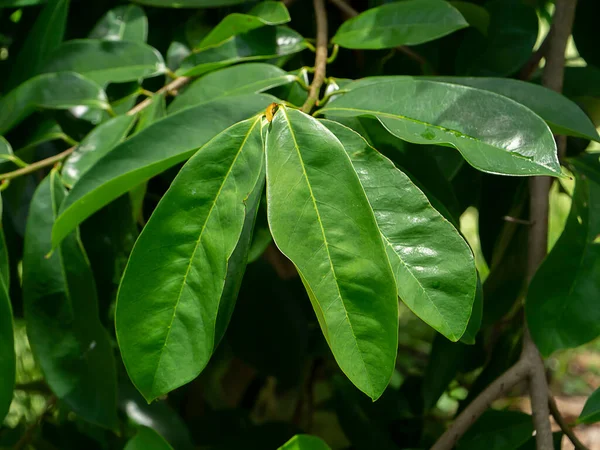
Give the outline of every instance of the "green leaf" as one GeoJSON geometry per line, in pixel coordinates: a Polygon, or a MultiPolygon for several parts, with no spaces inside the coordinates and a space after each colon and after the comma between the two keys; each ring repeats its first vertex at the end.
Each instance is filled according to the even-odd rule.
{"type": "Polygon", "coordinates": [[[9,142],[2,136],[0,136],[0,172],[11,171],[15,166],[13,162],[11,162],[10,158],[14,157],[13,149],[9,142]]]}
{"type": "Polygon", "coordinates": [[[59,46],[63,39],[69,6],[69,0],[49,0],[46,4],[37,18],[32,28],[27,32],[26,37],[18,54],[11,66],[10,74],[6,84],[6,88],[11,89],[33,76],[38,74],[43,65],[47,60],[49,55],[59,46]]]}
{"type": "Polygon", "coordinates": [[[296,76],[288,73],[274,65],[262,63],[248,63],[222,69],[208,74],[195,81],[172,101],[168,109],[170,114],[185,108],[229,96],[258,93],[283,85],[288,84],[296,80],[296,76]]]}
{"type": "Polygon", "coordinates": [[[82,105],[94,108],[108,109],[109,105],[104,91],[94,82],[77,74],[68,72],[64,73],[40,75],[27,81],[0,99],[0,134],[5,133],[11,129],[37,109],[67,109],[82,105]]]}
{"type": "Polygon", "coordinates": [[[278,450],[330,450],[330,447],[322,440],[318,437],[304,434],[300,435],[297,435],[292,438],[282,446],[278,450]]]}
{"type": "Polygon", "coordinates": [[[485,8],[476,4],[460,0],[453,0],[449,2],[453,7],[457,9],[471,27],[473,27],[485,36],[487,36],[490,19],[490,15],[485,8]]]}
{"type": "Polygon", "coordinates": [[[78,182],[70,192],[68,198],[62,206],[53,231],[53,245],[55,246],[80,223],[93,213],[134,187],[178,163],[187,159],[216,134],[231,125],[264,110],[276,98],[263,94],[254,94],[245,96],[231,97],[184,110],[160,120],[121,144],[94,165],[78,182]]]}
{"type": "Polygon", "coordinates": [[[74,141],[70,137],[66,135],[58,123],[51,119],[46,119],[35,124],[35,128],[31,130],[27,140],[17,151],[18,153],[22,153],[26,150],[32,150],[36,147],[44,143],[56,140],[61,140],[70,144],[74,141]]]}
{"type": "Polygon", "coordinates": [[[51,247],[50,235],[59,205],[66,194],[56,172],[52,171],[39,186],[32,199],[25,237],[23,264],[23,298],[27,331],[32,350],[40,364],[46,381],[57,397],[66,403],[80,417],[93,423],[114,429],[117,425],[116,406],[116,375],[115,362],[108,334],[99,321],[94,279],[77,233],[71,233],[49,258],[45,257],[51,247]]]}
{"type": "Polygon", "coordinates": [[[475,294],[477,279],[474,261],[470,248],[451,223],[433,208],[425,196],[404,173],[397,169],[392,162],[376,151],[356,132],[335,122],[322,121],[339,140],[350,158],[375,215],[395,277],[399,297],[417,316],[452,341],[456,341],[463,335],[470,317],[475,294]]]}
{"type": "Polygon", "coordinates": [[[291,19],[284,3],[272,1],[265,1],[258,4],[246,14],[234,13],[227,16],[204,37],[196,49],[201,49],[219,44],[233,36],[249,32],[250,31],[268,25],[280,25],[289,22],[291,19]]]}
{"type": "Polygon", "coordinates": [[[2,214],[2,200],[0,196],[0,421],[4,419],[9,409],[12,400],[16,374],[16,360],[14,342],[12,306],[8,295],[10,278],[9,273],[9,268],[8,253],[1,222],[2,214]]]}
{"type": "Polygon", "coordinates": [[[571,209],[564,231],[533,277],[528,292],[526,304],[526,316],[531,334],[542,355],[547,356],[558,349],[578,347],[600,335],[600,311],[597,306],[597,299],[600,295],[600,247],[597,242],[600,231],[600,165],[598,155],[588,154],[572,160],[576,182],[571,209]]]}
{"type": "Polygon", "coordinates": [[[299,111],[281,106],[273,119],[267,138],[267,188],[269,225],[275,242],[281,251],[295,264],[308,292],[323,332],[341,369],[355,385],[373,399],[380,397],[387,385],[394,369],[398,340],[397,299],[394,279],[374,215],[364,190],[341,143],[328,129],[311,117],[299,111]]]}
{"type": "Polygon", "coordinates": [[[480,450],[484,448],[488,450],[501,450],[516,449],[530,439],[533,433],[533,422],[531,416],[522,412],[512,411],[500,411],[490,409],[484,413],[462,437],[457,446],[457,450],[480,450]]]}
{"type": "Polygon", "coordinates": [[[304,38],[296,32],[286,27],[264,27],[239,35],[234,36],[219,44],[193,53],[183,60],[177,74],[183,76],[198,76],[211,71],[237,63],[245,61],[264,60],[297,53],[307,48],[304,38]]]}
{"type": "Polygon", "coordinates": [[[561,94],[542,86],[518,80],[501,78],[444,77],[427,77],[432,80],[468,86],[497,93],[512,99],[526,106],[542,118],[550,127],[555,134],[560,134],[581,137],[600,142],[600,137],[590,119],[579,106],[561,94]]]}
{"type": "Polygon", "coordinates": [[[380,77],[369,77],[356,81],[344,88],[348,90],[389,81],[426,80],[467,86],[496,93],[509,98],[529,108],[546,122],[554,133],[575,136],[600,141],[600,137],[593,124],[584,111],[575,103],[559,93],[542,86],[519,80],[501,78],[469,77],[421,77],[417,78],[404,76],[382,76],[380,77]]]}
{"type": "Polygon", "coordinates": [[[391,48],[403,45],[418,45],[442,37],[462,28],[468,27],[468,24],[458,10],[449,3],[441,0],[407,0],[400,2],[392,3],[370,9],[347,21],[342,24],[331,41],[343,47],[355,49],[376,49],[391,48]]]}
{"type": "Polygon", "coordinates": [[[600,388],[595,390],[587,400],[581,413],[577,421],[579,423],[591,424],[600,421],[600,388]]]}
{"type": "Polygon", "coordinates": [[[136,435],[126,443],[124,450],[173,450],[173,448],[155,431],[151,428],[145,427],[140,427],[136,435]]]}
{"type": "Polygon", "coordinates": [[[483,288],[480,277],[478,275],[477,282],[477,286],[471,315],[464,334],[462,336],[460,342],[470,345],[475,344],[477,334],[481,326],[483,315],[483,288]]]}
{"type": "Polygon", "coordinates": [[[46,3],[46,0],[0,0],[0,8],[16,7],[29,6],[41,4],[46,3]]]}
{"type": "Polygon", "coordinates": [[[165,93],[154,95],[150,104],[150,105],[139,113],[139,119],[137,123],[135,132],[137,133],[143,130],[162,118],[166,117],[167,114],[166,99],[165,93]]]}
{"type": "Polygon", "coordinates": [[[116,147],[116,145],[123,140],[131,128],[135,120],[135,116],[127,115],[118,116],[96,127],[85,137],[66,161],[62,170],[62,178],[65,185],[72,187],[81,177],[86,172],[104,156],[116,147]]]}
{"type": "MultiPolygon", "coordinates": [[[[246,221],[254,221],[258,197],[251,194],[256,190],[262,190],[262,176],[263,155],[260,120],[258,116],[228,128],[206,144],[186,163],[157,207],[137,241],[130,258],[119,289],[116,314],[116,329],[122,356],[130,378],[146,399],[150,401],[194,379],[205,367],[226,330],[238,290],[230,291],[224,281],[228,278],[239,286],[244,269],[247,250],[241,261],[236,261],[236,271],[228,275],[230,260],[239,241],[246,221]]],[[[248,248],[251,236],[244,236],[248,248]]]]}
{"type": "Polygon", "coordinates": [[[320,110],[320,114],[345,117],[374,116],[395,136],[413,143],[447,145],[457,148],[468,162],[477,169],[490,173],[521,176],[536,175],[561,175],[554,139],[548,126],[536,115],[527,108],[512,100],[494,93],[469,87],[426,80],[402,79],[391,80],[354,89],[333,101],[320,110]]]}
{"type": "Polygon", "coordinates": [[[142,8],[136,5],[121,5],[110,10],[100,19],[89,34],[89,39],[101,39],[113,41],[118,41],[122,40],[127,41],[146,42],[148,31],[148,20],[142,8]]]}
{"type": "Polygon", "coordinates": [[[459,75],[482,76],[508,76],[519,70],[527,61],[531,55],[538,36],[538,17],[534,8],[521,0],[496,0],[487,2],[485,6],[490,14],[490,21],[487,36],[483,36],[478,30],[471,29],[466,32],[456,58],[456,70],[459,75]]]}
{"type": "Polygon", "coordinates": [[[164,73],[166,68],[162,57],[158,51],[144,43],[131,41],[110,41],[95,39],[81,39],[64,42],[52,55],[42,71],[46,73],[69,71],[77,72],[103,86],[109,83],[115,83],[131,81],[152,77],[164,73]]]}
{"type": "Polygon", "coordinates": [[[220,7],[238,4],[253,3],[255,0],[131,0],[137,3],[156,7],[179,8],[197,8],[220,7]]]}

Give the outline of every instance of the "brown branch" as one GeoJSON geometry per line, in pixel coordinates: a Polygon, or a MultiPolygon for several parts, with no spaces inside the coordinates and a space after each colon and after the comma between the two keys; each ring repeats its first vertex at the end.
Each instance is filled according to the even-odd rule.
{"type": "Polygon", "coordinates": [[[550,33],[548,33],[544,40],[536,52],[533,53],[530,58],[520,71],[519,75],[519,79],[527,81],[532,77],[536,70],[539,66],[541,59],[545,57],[548,50],[549,45],[550,41],[550,33]]]}
{"type": "MultiPolygon", "coordinates": [[[[548,387],[544,365],[538,350],[534,343],[526,326],[523,343],[523,356],[529,359],[531,363],[531,371],[529,379],[529,386],[534,425],[536,432],[536,444],[537,450],[553,450],[552,435],[549,416],[548,387]]],[[[564,77],[565,52],[568,39],[571,33],[575,12],[576,0],[556,0],[553,21],[549,34],[545,65],[542,78],[542,85],[561,93],[564,77]]],[[[549,192],[551,181],[550,177],[531,177],[529,181],[530,195],[530,219],[532,223],[529,234],[527,275],[530,282],[546,255],[548,242],[549,192]]],[[[557,140],[559,155],[564,149],[565,139],[557,140]]]]}
{"type": "Polygon", "coordinates": [[[559,426],[563,433],[567,436],[574,446],[576,450],[589,450],[576,436],[571,428],[566,422],[559,410],[555,400],[550,391],[548,391],[548,400],[550,411],[556,422],[559,426]]]}
{"type": "Polygon", "coordinates": [[[13,450],[20,450],[26,448],[29,443],[33,440],[35,432],[42,423],[44,419],[50,412],[55,405],[57,400],[56,396],[52,396],[46,403],[44,410],[40,416],[26,429],[24,433],[16,444],[14,445],[13,450]]]}
{"type": "MultiPolygon", "coordinates": [[[[26,167],[13,171],[1,174],[0,175],[0,181],[3,183],[9,180],[34,172],[43,168],[51,166],[67,158],[78,146],[73,146],[68,149],[58,154],[31,164],[26,167]]],[[[169,83],[159,90],[156,94],[160,94],[166,92],[173,92],[180,88],[189,82],[192,79],[188,77],[180,77],[169,83]]],[[[141,111],[150,105],[152,101],[152,98],[148,98],[136,105],[129,111],[125,114],[130,115],[134,115],[141,111]]]]}
{"type": "MultiPolygon", "coordinates": [[[[423,68],[429,65],[426,59],[421,55],[415,51],[406,46],[398,46],[394,48],[400,52],[404,54],[415,61],[423,68]]],[[[356,17],[359,13],[351,6],[344,0],[329,0],[348,18],[356,17]]]]}
{"type": "Polygon", "coordinates": [[[318,101],[320,90],[323,84],[325,78],[327,61],[328,30],[327,15],[324,0],[313,0],[314,8],[316,17],[317,31],[316,45],[315,68],[313,79],[309,89],[309,94],[307,99],[302,107],[302,112],[309,113],[318,101]]]}
{"type": "Polygon", "coordinates": [[[445,433],[441,436],[431,448],[431,450],[451,450],[463,435],[490,406],[492,402],[504,395],[517,384],[529,375],[530,365],[529,361],[521,357],[518,362],[505,372],[493,382],[472,401],[455,420],[445,433]]]}

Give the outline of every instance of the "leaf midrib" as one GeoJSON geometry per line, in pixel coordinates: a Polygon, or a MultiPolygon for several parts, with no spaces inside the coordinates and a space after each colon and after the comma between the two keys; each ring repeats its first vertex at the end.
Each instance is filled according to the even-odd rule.
{"type": "MultiPolygon", "coordinates": [[[[355,342],[355,345],[358,350],[363,367],[364,372],[371,391],[373,391],[373,386],[366,365],[361,348],[360,347],[350,319],[348,313],[343,297],[341,293],[337,277],[331,256],[321,217],[312,188],[296,138],[296,136],[287,112],[286,108],[282,108],[294,145],[302,170],[306,182],[321,231],[326,252],[331,271],[333,275],[338,296],[343,307],[347,322],[355,342]]],[[[318,301],[316,294],[314,298],[318,301]]],[[[325,316],[322,317],[326,320],[325,316]]]]}
{"type": "MultiPolygon", "coordinates": [[[[241,144],[239,149],[223,179],[223,181],[216,194],[213,202],[204,222],[193,251],[190,257],[188,265],[182,281],[181,286],[168,328],[167,334],[159,355],[157,364],[153,376],[153,382],[151,392],[154,393],[156,381],[156,374],[160,366],[165,349],[167,346],[173,324],[182,295],[183,290],[186,284],[189,273],[196,253],[199,247],[203,234],[210,219],[211,215],[223,189],[236,163],[239,156],[242,152],[252,132],[257,124],[259,123],[260,117],[258,117],[249,129],[241,144]]],[[[205,145],[208,145],[213,141],[211,140],[205,145]]]]}

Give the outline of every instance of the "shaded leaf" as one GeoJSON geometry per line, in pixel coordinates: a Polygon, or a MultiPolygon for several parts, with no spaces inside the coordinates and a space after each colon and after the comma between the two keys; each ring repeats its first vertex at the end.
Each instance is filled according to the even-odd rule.
{"type": "Polygon", "coordinates": [[[451,0],[450,3],[453,7],[457,9],[471,27],[473,27],[485,36],[487,35],[490,19],[490,15],[485,8],[476,4],[460,0],[451,0]]]}
{"type": "Polygon", "coordinates": [[[515,411],[500,411],[490,409],[483,414],[463,436],[458,443],[457,448],[460,450],[480,450],[483,448],[490,450],[506,450],[515,449],[529,440],[533,433],[533,422],[530,415],[515,411]]]}
{"type": "Polygon", "coordinates": [[[139,113],[139,119],[137,123],[135,132],[137,133],[143,130],[167,115],[166,100],[165,93],[154,95],[150,104],[150,105],[139,113]]]}
{"type": "Polygon", "coordinates": [[[41,4],[46,3],[46,0],[0,0],[0,8],[9,7],[16,7],[29,6],[41,4]]]}
{"type": "Polygon", "coordinates": [[[124,450],[173,450],[173,448],[155,431],[151,428],[145,427],[140,427],[136,435],[126,443],[124,450]]]}
{"type": "Polygon", "coordinates": [[[468,24],[458,10],[449,3],[441,0],[406,0],[369,9],[355,17],[343,23],[331,41],[343,47],[355,49],[376,49],[391,48],[403,45],[418,45],[436,39],[468,26],[468,24]]]}
{"type": "Polygon", "coordinates": [[[116,374],[114,357],[108,335],[100,323],[94,282],[88,261],[76,232],[69,235],[48,259],[46,255],[51,247],[50,236],[53,223],[59,206],[66,194],[56,172],[52,171],[38,187],[31,203],[25,238],[23,265],[23,296],[28,337],[33,351],[42,369],[46,381],[57,397],[66,403],[76,414],[93,423],[114,429],[116,425],[116,374]]]}
{"type": "MultiPolygon", "coordinates": [[[[227,278],[239,287],[244,270],[247,250],[239,262],[235,261],[235,272],[227,274],[231,268],[230,261],[247,221],[254,222],[258,197],[252,192],[262,189],[262,144],[259,117],[232,126],[207,143],[186,163],[155,210],[135,245],[120,286],[116,314],[116,329],[122,356],[130,378],[147,400],[151,400],[190,381],[198,375],[206,365],[223,335],[230,317],[238,290],[228,291],[227,278]]],[[[250,245],[251,232],[245,237],[250,245]]]]}
{"type": "Polygon", "coordinates": [[[470,248],[455,228],[432,207],[423,193],[389,160],[372,148],[358,133],[332,121],[322,121],[339,140],[350,158],[371,206],[386,247],[386,251],[394,273],[399,296],[405,304],[423,320],[453,341],[457,341],[465,331],[471,313],[477,280],[474,262],[470,248]]]}
{"type": "Polygon", "coordinates": [[[579,423],[583,423],[588,424],[598,422],[600,421],[600,388],[591,394],[591,395],[587,400],[581,413],[577,421],[579,423]]]}
{"type": "Polygon", "coordinates": [[[170,114],[185,108],[229,96],[257,93],[293,82],[297,78],[274,65],[262,63],[249,63],[222,69],[206,75],[195,81],[183,92],[177,96],[169,106],[168,110],[170,114]]]}
{"type": "Polygon", "coordinates": [[[460,47],[456,59],[456,66],[458,74],[476,76],[507,76],[519,70],[527,61],[530,57],[538,36],[538,19],[535,8],[520,0],[496,0],[485,3],[485,8],[490,12],[490,21],[487,36],[483,36],[478,30],[472,29],[468,30],[460,47]]]}
{"type": "Polygon", "coordinates": [[[220,131],[263,110],[276,99],[263,93],[243,96],[231,97],[184,110],[158,121],[121,144],[92,167],[78,182],[70,192],[61,209],[53,231],[53,242],[55,246],[80,223],[93,213],[134,187],[180,162],[184,161],[220,131]]]}
{"type": "Polygon", "coordinates": [[[251,0],[131,0],[141,4],[159,7],[176,8],[197,8],[218,7],[247,3],[251,0]]]}
{"type": "Polygon", "coordinates": [[[6,83],[6,88],[13,88],[33,76],[38,74],[43,65],[47,60],[50,54],[59,46],[63,39],[69,6],[69,0],[48,0],[36,20],[32,28],[28,32],[20,50],[15,60],[11,66],[10,74],[6,83]]]}
{"type": "Polygon", "coordinates": [[[0,134],[5,133],[39,108],[46,109],[67,109],[82,105],[88,107],[105,109],[109,107],[105,93],[96,83],[75,73],[64,72],[66,73],[48,74],[40,75],[29,80],[10,92],[0,99],[0,134]]]}
{"type": "Polygon", "coordinates": [[[330,448],[324,441],[317,437],[309,435],[304,434],[302,435],[296,435],[282,446],[278,450],[330,450],[330,448]]]}
{"type": "Polygon", "coordinates": [[[477,334],[481,326],[483,315],[483,303],[484,299],[483,294],[483,287],[480,278],[478,274],[476,291],[471,314],[465,331],[460,340],[463,343],[470,345],[475,344],[477,334]]]}
{"type": "Polygon", "coordinates": [[[394,368],[397,344],[397,298],[394,279],[371,207],[350,160],[338,139],[319,122],[299,111],[281,106],[273,119],[267,138],[267,177],[268,219],[274,241],[282,252],[295,264],[308,292],[323,332],[341,369],[356,386],[372,398],[377,399],[387,386],[394,368]],[[332,189],[332,180],[336,181],[336,188],[332,189]]]}
{"type": "Polygon", "coordinates": [[[146,42],[148,31],[148,21],[143,9],[136,5],[121,5],[110,10],[100,19],[89,34],[89,39],[122,40],[129,41],[146,42]]]}
{"type": "Polygon", "coordinates": [[[111,41],[96,39],[80,39],[66,42],[59,47],[50,57],[48,63],[44,65],[42,72],[47,73],[69,71],[77,72],[103,86],[109,83],[115,83],[133,81],[162,74],[166,68],[162,57],[158,51],[144,43],[131,41],[111,41]]]}
{"type": "Polygon", "coordinates": [[[62,180],[67,186],[72,187],[81,177],[86,172],[105,155],[111,151],[119,142],[123,140],[132,126],[135,120],[135,116],[123,115],[114,118],[95,127],[81,142],[76,148],[63,165],[62,174],[62,180]]]}
{"type": "Polygon", "coordinates": [[[287,9],[283,2],[268,1],[264,1],[253,7],[247,14],[233,13],[227,16],[204,37],[196,49],[200,49],[219,44],[233,36],[245,33],[258,28],[268,25],[280,25],[289,22],[291,19],[287,9]]]}
{"type": "Polygon", "coordinates": [[[285,27],[264,27],[240,35],[234,36],[219,44],[193,53],[183,60],[177,74],[183,76],[198,76],[211,71],[237,63],[245,61],[265,60],[296,53],[307,48],[304,38],[295,31],[285,27]]]}
{"type": "Polygon", "coordinates": [[[551,251],[538,269],[532,280],[528,291],[526,305],[526,316],[531,334],[542,355],[547,356],[558,349],[575,347],[584,344],[600,335],[600,311],[597,307],[597,299],[600,295],[600,247],[597,242],[600,231],[600,164],[597,154],[587,154],[582,157],[572,160],[576,182],[571,209],[563,232],[551,251]]]}
{"type": "Polygon", "coordinates": [[[556,146],[551,132],[546,124],[527,108],[503,96],[490,92],[463,86],[424,80],[402,79],[391,80],[354,89],[333,101],[320,110],[320,114],[343,117],[374,116],[395,136],[413,143],[447,145],[457,148],[468,162],[477,169],[491,173],[522,176],[529,175],[560,175],[560,168],[556,153],[556,146]]]}
{"type": "Polygon", "coordinates": [[[16,373],[16,360],[14,343],[12,307],[9,297],[9,285],[10,279],[8,253],[1,222],[2,214],[2,200],[0,196],[0,420],[3,420],[8,412],[12,399],[16,373]]]}

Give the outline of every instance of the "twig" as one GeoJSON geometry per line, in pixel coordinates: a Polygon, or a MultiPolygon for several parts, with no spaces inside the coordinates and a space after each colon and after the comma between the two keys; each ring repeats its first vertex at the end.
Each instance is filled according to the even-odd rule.
{"type": "MultiPolygon", "coordinates": [[[[40,169],[50,166],[67,158],[77,147],[76,144],[68,149],[58,154],[31,164],[26,167],[13,171],[1,174],[0,175],[0,179],[2,182],[35,172],[40,169]]],[[[188,77],[180,77],[161,88],[156,94],[160,94],[164,92],[168,92],[175,91],[189,82],[192,79],[188,77]]],[[[134,115],[149,106],[152,102],[152,98],[147,98],[135,106],[129,111],[128,110],[127,115],[134,115]]]]}
{"type": "Polygon", "coordinates": [[[517,384],[528,376],[531,363],[522,357],[518,362],[505,372],[493,382],[472,401],[455,420],[450,427],[437,441],[430,450],[448,450],[452,449],[463,435],[490,406],[492,402],[505,394],[517,384]]]}
{"type": "Polygon", "coordinates": [[[559,426],[565,435],[567,436],[574,446],[576,450],[589,450],[577,437],[574,433],[570,426],[566,422],[559,410],[555,400],[550,391],[548,391],[548,400],[550,411],[556,422],[559,426]]]}
{"type": "MultiPolygon", "coordinates": [[[[422,68],[430,66],[426,59],[423,56],[406,46],[398,46],[394,48],[400,52],[404,54],[418,63],[422,68]]],[[[359,13],[344,0],[330,0],[341,12],[349,18],[356,17],[359,13]]]]}
{"type": "Polygon", "coordinates": [[[37,429],[41,424],[48,413],[49,413],[56,403],[57,399],[54,395],[47,402],[44,410],[37,420],[29,426],[16,444],[14,445],[13,450],[20,450],[25,448],[30,443],[34,436],[34,434],[37,429]]]}
{"type": "Polygon", "coordinates": [[[307,99],[302,107],[302,112],[309,113],[318,100],[319,94],[325,78],[326,72],[327,58],[328,32],[327,15],[324,0],[313,0],[314,8],[316,17],[317,31],[316,47],[315,66],[315,71],[313,79],[309,89],[309,94],[307,99]]]}
{"type": "Polygon", "coordinates": [[[519,79],[527,81],[532,77],[539,65],[541,59],[545,57],[548,50],[549,45],[550,41],[550,33],[548,33],[544,40],[536,52],[533,53],[530,58],[520,71],[519,75],[519,79]]]}

